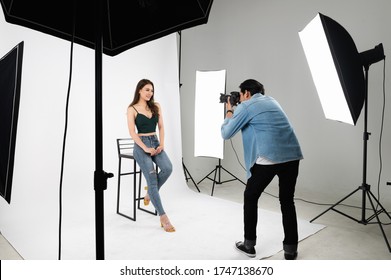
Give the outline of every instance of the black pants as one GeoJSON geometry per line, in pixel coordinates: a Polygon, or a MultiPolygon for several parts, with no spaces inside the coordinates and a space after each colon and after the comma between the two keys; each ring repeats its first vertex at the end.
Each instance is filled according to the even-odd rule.
{"type": "Polygon", "coordinates": [[[298,240],[297,218],[294,200],[294,194],[299,168],[299,160],[273,165],[261,165],[255,164],[251,169],[252,176],[248,179],[244,195],[244,238],[255,242],[257,237],[256,232],[258,216],[258,201],[262,193],[276,175],[279,177],[279,199],[281,208],[283,229],[284,229],[284,237],[283,244],[297,246],[298,240]]]}

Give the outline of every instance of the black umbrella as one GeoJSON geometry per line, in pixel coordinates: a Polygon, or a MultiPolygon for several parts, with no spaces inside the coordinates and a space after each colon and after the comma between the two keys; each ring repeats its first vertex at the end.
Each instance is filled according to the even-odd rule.
{"type": "Polygon", "coordinates": [[[113,56],[133,47],[178,31],[198,25],[207,23],[209,14],[213,0],[76,0],[72,1],[34,0],[0,0],[6,21],[39,31],[95,49],[95,72],[96,78],[95,101],[95,120],[96,124],[95,141],[95,159],[94,188],[95,192],[96,254],[97,259],[104,259],[104,207],[103,194],[107,186],[107,178],[111,177],[112,173],[106,173],[103,168],[102,113],[102,53],[113,56]]]}
{"type": "MultiPolygon", "coordinates": [[[[114,1],[102,0],[102,14],[100,18],[103,41],[103,53],[113,56],[133,47],[175,32],[207,22],[213,0],[118,0],[114,1]]],[[[96,4],[99,0],[60,1],[46,0],[0,0],[1,2],[6,21],[36,30],[67,40],[72,40],[73,21],[75,24],[75,42],[90,48],[95,48],[96,40],[95,15],[97,11],[96,4]]]]}

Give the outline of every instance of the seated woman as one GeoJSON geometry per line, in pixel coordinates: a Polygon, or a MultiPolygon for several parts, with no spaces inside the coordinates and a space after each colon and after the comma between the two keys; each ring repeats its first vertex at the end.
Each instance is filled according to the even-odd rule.
{"type": "Polygon", "coordinates": [[[164,210],[160,196],[159,191],[162,186],[167,180],[172,172],[172,164],[164,149],[164,128],[162,112],[160,105],[154,101],[154,84],[149,80],[143,79],[138,82],[136,87],[133,100],[127,110],[127,119],[129,132],[135,143],[134,152],[134,157],[147,181],[148,187],[148,192],[144,199],[144,204],[148,205],[150,200],[160,217],[161,225],[166,232],[174,232],[175,230],[164,210]],[[155,163],[160,171],[157,173],[153,163],[155,163]],[[156,130],[157,125],[159,132],[159,138],[157,137],[156,130]]]}

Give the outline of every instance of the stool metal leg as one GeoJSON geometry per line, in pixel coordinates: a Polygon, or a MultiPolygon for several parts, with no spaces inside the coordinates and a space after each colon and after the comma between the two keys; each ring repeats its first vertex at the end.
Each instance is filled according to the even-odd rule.
{"type": "Polygon", "coordinates": [[[135,205],[136,197],[136,175],[135,170],[132,172],[121,173],[121,158],[120,156],[119,163],[118,180],[118,184],[117,203],[117,214],[118,214],[122,216],[131,220],[136,221],[136,203],[135,205]],[[121,212],[120,211],[120,195],[121,191],[120,187],[121,181],[121,176],[125,176],[126,175],[132,175],[134,176],[133,183],[133,193],[134,197],[133,199],[134,203],[133,208],[133,217],[132,217],[121,212]]]}
{"type": "Polygon", "coordinates": [[[121,158],[119,158],[118,176],[118,180],[117,195],[117,214],[119,214],[119,210],[120,198],[120,188],[121,172],[121,158]]]}
{"type": "Polygon", "coordinates": [[[133,221],[136,221],[136,215],[137,209],[141,210],[150,214],[157,215],[157,211],[156,210],[153,212],[149,210],[142,208],[140,204],[140,200],[144,199],[144,197],[141,197],[141,192],[142,174],[141,170],[137,171],[137,164],[135,160],[133,158],[133,172],[121,173],[121,159],[120,157],[119,162],[118,180],[117,201],[117,214],[118,214],[133,221]],[[120,212],[120,192],[121,176],[125,176],[126,175],[132,175],[133,177],[133,217],[130,216],[120,212]],[[137,175],[139,175],[138,181],[138,185],[137,182],[137,175]],[[137,190],[137,184],[138,186],[138,193],[137,190]],[[137,207],[136,205],[137,202],[137,207]]]}
{"type": "Polygon", "coordinates": [[[136,205],[138,194],[137,196],[136,187],[136,162],[137,161],[133,160],[134,164],[133,175],[133,206],[133,215],[134,219],[132,220],[136,221],[136,205]]]}
{"type": "MultiPolygon", "coordinates": [[[[135,179],[138,173],[139,175],[139,182],[138,186],[137,207],[139,209],[141,209],[140,204],[140,200],[144,198],[143,196],[141,199],[141,187],[142,177],[141,170],[139,171],[137,171],[137,165],[135,160],[134,162],[134,167],[135,173],[134,177],[135,179]]],[[[135,181],[136,183],[136,180],[135,181]]],[[[136,200],[135,201],[136,203],[136,200]]]]}

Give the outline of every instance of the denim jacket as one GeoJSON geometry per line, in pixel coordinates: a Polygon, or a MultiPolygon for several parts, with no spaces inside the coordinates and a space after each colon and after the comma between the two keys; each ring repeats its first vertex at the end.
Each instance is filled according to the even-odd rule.
{"type": "Polygon", "coordinates": [[[233,114],[232,118],[225,118],[221,128],[222,137],[226,140],[232,138],[241,129],[244,152],[244,156],[247,173],[247,179],[251,177],[251,168],[256,162],[257,158],[262,157],[276,164],[296,160],[302,159],[303,157],[299,143],[292,127],[286,115],[281,107],[276,100],[269,96],[265,96],[259,93],[253,95],[250,99],[240,103],[233,114]]]}

